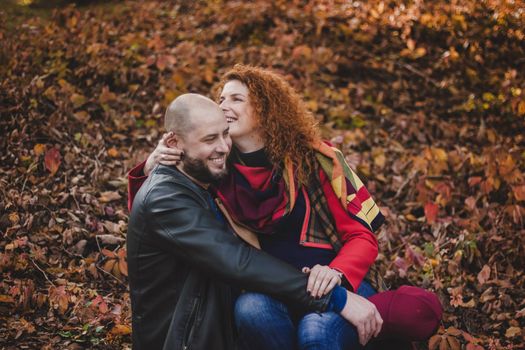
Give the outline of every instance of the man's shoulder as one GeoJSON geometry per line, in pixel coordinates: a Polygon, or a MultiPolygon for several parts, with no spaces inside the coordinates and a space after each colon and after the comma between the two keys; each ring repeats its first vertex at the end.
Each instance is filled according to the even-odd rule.
{"type": "Polygon", "coordinates": [[[137,195],[142,197],[142,202],[147,208],[151,203],[163,198],[169,197],[173,198],[182,196],[195,198],[202,197],[199,188],[185,176],[173,167],[159,165],[153,170],[148,178],[141,188],[137,195]]]}

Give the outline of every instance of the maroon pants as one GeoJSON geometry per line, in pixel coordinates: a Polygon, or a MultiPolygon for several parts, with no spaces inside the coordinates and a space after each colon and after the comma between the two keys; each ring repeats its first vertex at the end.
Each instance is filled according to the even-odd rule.
{"type": "Polygon", "coordinates": [[[377,339],[370,344],[370,348],[381,349],[412,349],[411,341],[417,341],[424,340],[430,337],[437,329],[441,321],[443,309],[437,296],[433,293],[417,287],[407,286],[402,286],[396,290],[378,293],[368,298],[377,308],[383,320],[383,326],[380,334],[377,339]]]}

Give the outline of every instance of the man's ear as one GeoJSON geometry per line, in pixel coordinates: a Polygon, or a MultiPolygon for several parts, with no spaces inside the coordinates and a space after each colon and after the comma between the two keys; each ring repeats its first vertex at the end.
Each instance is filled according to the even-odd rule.
{"type": "Polygon", "coordinates": [[[177,148],[179,145],[180,141],[180,137],[173,132],[170,132],[167,137],[165,141],[166,145],[171,148],[177,148]]]}

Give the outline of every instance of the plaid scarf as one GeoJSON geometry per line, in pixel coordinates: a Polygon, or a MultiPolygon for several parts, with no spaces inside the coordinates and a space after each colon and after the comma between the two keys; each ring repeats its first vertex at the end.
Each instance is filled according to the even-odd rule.
{"type": "Polygon", "coordinates": [[[333,240],[316,230],[327,226],[328,222],[332,221],[318,176],[319,168],[326,174],[330,181],[332,189],[348,213],[371,231],[376,231],[384,219],[377,205],[359,178],[346,162],[342,153],[324,142],[320,142],[315,146],[317,162],[317,168],[311,178],[308,186],[299,187],[294,175],[294,171],[291,161],[285,160],[283,170],[244,166],[240,158],[233,154],[232,174],[219,186],[217,193],[234,219],[256,232],[270,234],[274,231],[275,226],[293,210],[299,191],[306,190],[311,209],[311,213],[317,213],[319,217],[310,218],[311,225],[304,239],[305,242],[322,243],[334,246],[333,240]]]}

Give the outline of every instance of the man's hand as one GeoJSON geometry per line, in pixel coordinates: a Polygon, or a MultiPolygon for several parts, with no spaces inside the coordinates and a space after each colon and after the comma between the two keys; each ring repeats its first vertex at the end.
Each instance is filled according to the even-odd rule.
{"type": "Polygon", "coordinates": [[[363,297],[351,292],[347,291],[347,301],[343,309],[340,314],[344,318],[357,328],[359,337],[359,341],[362,346],[366,345],[372,337],[377,337],[381,330],[383,321],[374,304],[363,297]]]}
{"type": "Polygon", "coordinates": [[[169,166],[176,165],[182,160],[183,156],[183,151],[176,148],[172,148],[168,147],[167,143],[167,139],[171,136],[172,133],[165,133],[154,150],[148,157],[144,166],[144,174],[148,175],[154,167],[158,164],[169,165],[169,166]]]}
{"type": "Polygon", "coordinates": [[[340,285],[341,283],[340,273],[333,269],[328,266],[322,265],[316,265],[310,269],[307,267],[303,267],[302,272],[305,273],[309,273],[309,277],[308,281],[307,290],[313,297],[320,297],[326,294],[332,290],[336,285],[340,285]]]}

